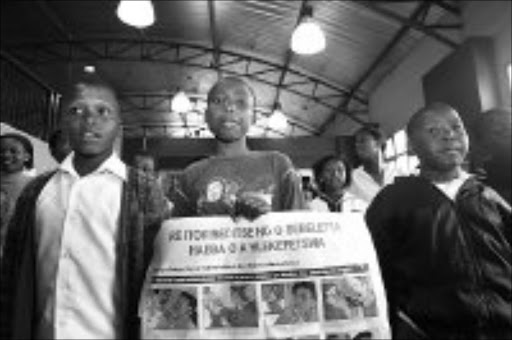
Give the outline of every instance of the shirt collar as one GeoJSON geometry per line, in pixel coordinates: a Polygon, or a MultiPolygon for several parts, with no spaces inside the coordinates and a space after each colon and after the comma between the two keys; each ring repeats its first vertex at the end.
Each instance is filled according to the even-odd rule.
{"type": "MultiPolygon", "coordinates": [[[[128,180],[127,179],[127,168],[126,166],[117,155],[113,152],[93,173],[104,173],[106,172],[111,173],[117,176],[124,181],[128,180]]],[[[75,152],[71,152],[62,162],[59,166],[59,170],[69,173],[75,176],[78,176],[73,164],[73,160],[75,156],[75,152]]]]}

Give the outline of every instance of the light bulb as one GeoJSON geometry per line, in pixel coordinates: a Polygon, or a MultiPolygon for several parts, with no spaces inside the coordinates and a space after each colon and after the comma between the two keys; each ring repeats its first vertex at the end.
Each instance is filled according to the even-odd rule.
{"type": "Polygon", "coordinates": [[[117,10],[117,15],[121,21],[129,25],[134,26],[138,28],[143,28],[149,26],[153,24],[155,19],[153,6],[150,0],[122,0],[119,4],[117,10]]]}
{"type": "Polygon", "coordinates": [[[317,53],[325,49],[326,44],[326,40],[323,32],[318,24],[314,22],[311,18],[306,18],[297,26],[292,35],[291,42],[291,47],[294,52],[300,54],[304,54],[309,55],[317,53]]]}
{"type": "Polygon", "coordinates": [[[95,73],[95,66],[91,65],[86,65],[84,68],[84,72],[89,73],[95,73]]]}
{"type": "Polygon", "coordinates": [[[280,130],[278,131],[285,130],[288,126],[288,122],[287,118],[284,114],[280,109],[276,109],[268,119],[267,123],[269,127],[275,130],[280,130]]]}
{"type": "Polygon", "coordinates": [[[186,94],[182,91],[180,91],[176,93],[176,94],[173,98],[171,104],[171,109],[173,112],[184,113],[188,112],[192,109],[192,105],[189,99],[186,94]]]}

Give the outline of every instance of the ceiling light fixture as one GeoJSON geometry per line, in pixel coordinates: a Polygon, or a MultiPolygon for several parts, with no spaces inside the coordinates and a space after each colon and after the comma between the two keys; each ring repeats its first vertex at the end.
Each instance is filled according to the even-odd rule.
{"type": "Polygon", "coordinates": [[[171,110],[174,112],[180,113],[184,113],[189,112],[192,108],[192,104],[190,100],[186,94],[182,91],[178,91],[174,96],[172,99],[171,104],[171,110]]]}
{"type": "Polygon", "coordinates": [[[291,48],[295,53],[300,54],[310,55],[318,53],[324,50],[326,46],[326,41],[324,33],[320,27],[313,19],[313,8],[307,5],[302,9],[300,24],[295,29],[292,35],[291,42],[291,48]]]}
{"type": "Polygon", "coordinates": [[[274,106],[274,109],[272,113],[267,121],[267,126],[271,129],[280,131],[285,130],[288,126],[288,120],[286,116],[283,112],[281,108],[281,104],[277,102],[274,106]]]}
{"type": "Polygon", "coordinates": [[[150,0],[121,0],[117,8],[117,15],[121,21],[131,26],[139,28],[144,28],[149,26],[153,24],[155,20],[154,11],[153,6],[150,0]]]}
{"type": "Polygon", "coordinates": [[[95,70],[95,66],[91,65],[87,65],[85,66],[84,67],[84,72],[87,73],[91,73],[89,74],[95,73],[96,69],[95,70]]]}

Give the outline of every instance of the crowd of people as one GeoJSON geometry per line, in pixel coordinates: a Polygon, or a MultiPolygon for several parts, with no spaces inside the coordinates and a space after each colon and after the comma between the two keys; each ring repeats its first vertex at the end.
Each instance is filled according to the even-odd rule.
{"type": "MultiPolygon", "coordinates": [[[[499,339],[512,337],[511,206],[494,190],[480,181],[463,167],[469,148],[467,132],[457,110],[444,103],[430,103],[412,115],[406,129],[410,143],[420,162],[419,175],[401,174],[383,159],[384,136],[375,128],[362,127],[355,135],[355,149],[360,165],[357,169],[344,155],[330,155],[313,164],[315,197],[310,203],[305,200],[301,179],[288,156],[278,151],[251,151],[247,144],[247,133],[253,120],[256,96],[250,85],[241,78],[229,77],[220,79],[208,93],[205,119],[216,140],[216,154],[190,164],[183,172],[172,199],[167,198],[155,173],[154,160],[141,154],[134,166],[126,165],[113,150],[122,123],[118,99],[113,88],[94,75],[87,75],[76,81],[63,96],[63,126],[48,142],[58,163],[56,169],[33,178],[25,173],[33,166],[33,151],[29,140],[18,134],[3,134],[0,140],[2,223],[0,303],[0,338],[131,338],[139,335],[138,302],[146,269],[152,255],[152,242],[161,223],[168,218],[224,215],[252,220],[268,212],[304,210],[331,212],[358,212],[364,215],[378,255],[388,300],[390,321],[395,338],[499,339]]],[[[316,315],[313,304],[301,309],[301,305],[318,298],[305,281],[292,289],[297,301],[277,323],[290,323],[316,315]],[[298,310],[311,311],[299,315],[298,310]]],[[[176,300],[188,314],[193,297],[181,293],[176,300]]],[[[229,320],[241,319],[241,307],[229,320]]],[[[240,302],[252,302],[237,291],[240,302]]]]}

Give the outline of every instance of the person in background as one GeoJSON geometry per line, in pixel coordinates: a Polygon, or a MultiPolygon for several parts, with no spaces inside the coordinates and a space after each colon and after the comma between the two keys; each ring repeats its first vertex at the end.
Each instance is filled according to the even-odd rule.
{"type": "Polygon", "coordinates": [[[473,150],[473,156],[478,152],[480,165],[485,175],[483,181],[494,189],[511,205],[512,199],[512,183],[511,179],[512,165],[512,159],[511,155],[512,145],[512,112],[508,109],[495,108],[478,114],[474,124],[475,128],[475,141],[476,146],[473,150]]]}
{"type": "Polygon", "coordinates": [[[512,339],[512,249],[511,208],[495,191],[464,171],[462,166],[469,147],[468,135],[457,111],[445,103],[432,103],[421,109],[412,116],[407,126],[407,133],[412,149],[418,157],[420,164],[419,176],[401,177],[380,192],[367,210],[366,219],[375,244],[387,293],[394,339],[512,339]]]}
{"type": "Polygon", "coordinates": [[[383,133],[378,129],[368,126],[364,126],[357,131],[355,135],[355,151],[361,165],[355,169],[352,174],[352,182],[348,190],[349,192],[369,205],[378,192],[386,185],[392,183],[395,177],[402,175],[395,167],[385,162],[383,153],[385,142],[383,133]]]}
{"type": "Polygon", "coordinates": [[[33,169],[33,146],[30,140],[26,137],[17,133],[8,133],[0,136],[0,190],[2,193],[2,211],[0,235],[0,259],[2,258],[7,230],[9,221],[13,213],[17,200],[25,186],[34,178],[26,172],[33,169]]]}
{"type": "Polygon", "coordinates": [[[364,209],[364,204],[353,195],[346,190],[352,184],[352,168],[349,162],[341,156],[329,155],[317,161],[313,166],[314,177],[318,188],[317,197],[310,202],[310,209],[316,211],[334,212],[351,211],[360,211],[364,209]]]}
{"type": "Polygon", "coordinates": [[[49,149],[52,156],[57,163],[61,163],[71,152],[72,150],[67,133],[62,129],[56,129],[51,135],[48,141],[49,149]]]}
{"type": "MultiPolygon", "coordinates": [[[[142,172],[149,177],[155,180],[156,182],[163,190],[162,179],[157,170],[155,165],[155,161],[154,156],[146,152],[139,152],[134,157],[134,167],[142,172]]],[[[173,208],[173,204],[171,199],[166,195],[166,199],[170,210],[174,209],[173,208]]]]}
{"type": "Polygon", "coordinates": [[[156,170],[154,157],[148,153],[144,152],[143,152],[136,154],[134,157],[134,167],[143,171],[149,175],[151,176],[155,176],[156,178],[156,170]]]}
{"type": "Polygon", "coordinates": [[[54,171],[40,175],[25,187],[10,223],[1,271],[0,294],[0,338],[41,339],[119,339],[139,337],[138,303],[148,261],[151,256],[153,238],[165,218],[170,215],[164,196],[159,187],[140,172],[126,166],[114,151],[114,143],[120,130],[121,120],[119,105],[114,90],[96,75],[85,75],[69,87],[63,98],[63,120],[73,151],[54,171]]]}
{"type": "Polygon", "coordinates": [[[269,211],[280,211],[306,209],[300,179],[287,156],[275,151],[252,151],[248,149],[246,135],[253,120],[256,99],[252,88],[240,78],[228,77],[218,81],[208,93],[206,121],[216,140],[216,154],[212,156],[194,163],[185,169],[173,202],[175,216],[207,216],[216,215],[243,216],[249,219],[253,219],[269,211]]]}

